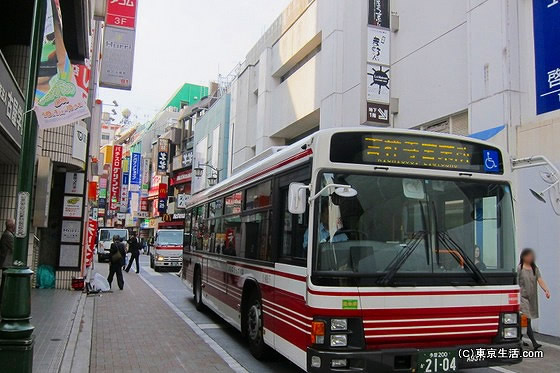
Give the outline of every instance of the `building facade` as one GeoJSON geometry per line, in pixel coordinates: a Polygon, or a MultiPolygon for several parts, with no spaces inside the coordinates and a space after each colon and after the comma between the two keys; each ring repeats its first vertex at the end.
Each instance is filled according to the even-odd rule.
{"type": "MultiPolygon", "coordinates": [[[[294,0],[248,53],[231,88],[231,168],[235,173],[247,161],[277,146],[289,144],[311,132],[324,128],[371,125],[442,132],[487,139],[501,145],[513,158],[542,154],[560,166],[560,149],[557,145],[560,123],[560,55],[557,50],[560,21],[560,5],[557,1],[487,0],[432,0],[417,2],[402,0],[294,0]]],[[[539,257],[539,265],[554,294],[560,294],[560,285],[555,278],[560,259],[557,246],[560,223],[560,193],[557,183],[548,193],[546,206],[533,198],[528,188],[541,190],[556,179],[541,175],[543,168],[516,171],[515,191],[516,195],[518,247],[534,247],[539,257]]],[[[560,298],[548,300],[541,298],[541,318],[535,323],[540,332],[560,336],[560,298]]]]}

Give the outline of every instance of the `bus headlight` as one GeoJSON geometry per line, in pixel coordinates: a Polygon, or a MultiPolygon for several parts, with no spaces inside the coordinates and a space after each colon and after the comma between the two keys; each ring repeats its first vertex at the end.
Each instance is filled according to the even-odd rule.
{"type": "Polygon", "coordinates": [[[333,347],[346,347],[347,345],[347,336],[346,334],[342,334],[340,335],[331,335],[330,338],[330,346],[333,347]]]}
{"type": "Polygon", "coordinates": [[[348,324],[347,319],[331,319],[331,330],[334,331],[346,331],[348,326],[348,324]]]}
{"type": "Polygon", "coordinates": [[[518,322],[518,314],[516,313],[504,313],[502,316],[502,321],[504,325],[516,325],[518,322]]]}
{"type": "Polygon", "coordinates": [[[506,339],[517,339],[518,337],[518,328],[516,327],[507,327],[503,329],[503,338],[506,339]]]}

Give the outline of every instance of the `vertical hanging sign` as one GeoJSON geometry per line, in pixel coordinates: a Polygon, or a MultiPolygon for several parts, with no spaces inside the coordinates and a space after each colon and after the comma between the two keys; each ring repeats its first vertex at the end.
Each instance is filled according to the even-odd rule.
{"type": "Polygon", "coordinates": [[[158,138],[158,147],[157,170],[157,175],[167,175],[168,161],[169,143],[168,139],[158,138]]]}
{"type": "Polygon", "coordinates": [[[159,184],[158,193],[158,212],[162,214],[167,212],[167,203],[168,185],[165,183],[161,183],[159,184]]]}
{"type": "Polygon", "coordinates": [[[131,90],[132,84],[132,77],[134,57],[135,37],[135,21],[137,10],[137,0],[109,0],[107,2],[105,26],[104,30],[103,57],[100,72],[100,86],[105,87],[118,89],[131,90]]]}
{"type": "Polygon", "coordinates": [[[556,0],[534,0],[533,4],[535,64],[536,94],[536,109],[537,115],[560,109],[560,1],[556,0]]]}
{"type": "Polygon", "coordinates": [[[119,209],[119,205],[121,188],[122,160],[122,146],[116,144],[113,148],[113,156],[111,172],[110,185],[110,209],[115,210],[119,209]]]}
{"type": "Polygon", "coordinates": [[[367,64],[366,78],[367,92],[366,121],[379,125],[388,126],[389,122],[390,82],[390,41],[391,37],[390,24],[390,11],[389,0],[369,0],[368,23],[367,54],[367,64]]]}
{"type": "Polygon", "coordinates": [[[135,192],[139,192],[141,181],[141,153],[132,153],[131,159],[130,176],[130,190],[135,192]]]}

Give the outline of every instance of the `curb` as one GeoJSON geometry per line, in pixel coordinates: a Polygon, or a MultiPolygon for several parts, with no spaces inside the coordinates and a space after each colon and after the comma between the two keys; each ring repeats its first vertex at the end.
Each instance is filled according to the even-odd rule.
{"type": "Polygon", "coordinates": [[[63,373],[80,372],[89,372],[93,321],[93,312],[94,298],[88,297],[86,293],[82,293],[78,306],[75,317],[73,321],[71,331],[64,353],[60,367],[59,372],[63,373]]]}

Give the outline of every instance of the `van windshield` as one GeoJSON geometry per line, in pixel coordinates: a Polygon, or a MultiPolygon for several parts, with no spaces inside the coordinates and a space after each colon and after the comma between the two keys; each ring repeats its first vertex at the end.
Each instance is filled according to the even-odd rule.
{"type": "Polygon", "coordinates": [[[100,232],[100,241],[112,241],[114,236],[117,235],[125,240],[127,239],[127,230],[123,229],[109,229],[111,230],[106,229],[102,229],[100,232]]]}
{"type": "Polygon", "coordinates": [[[182,246],[183,244],[183,231],[178,230],[176,231],[160,231],[158,232],[158,236],[157,243],[160,245],[167,246],[171,246],[175,245],[178,246],[182,246]]]}

